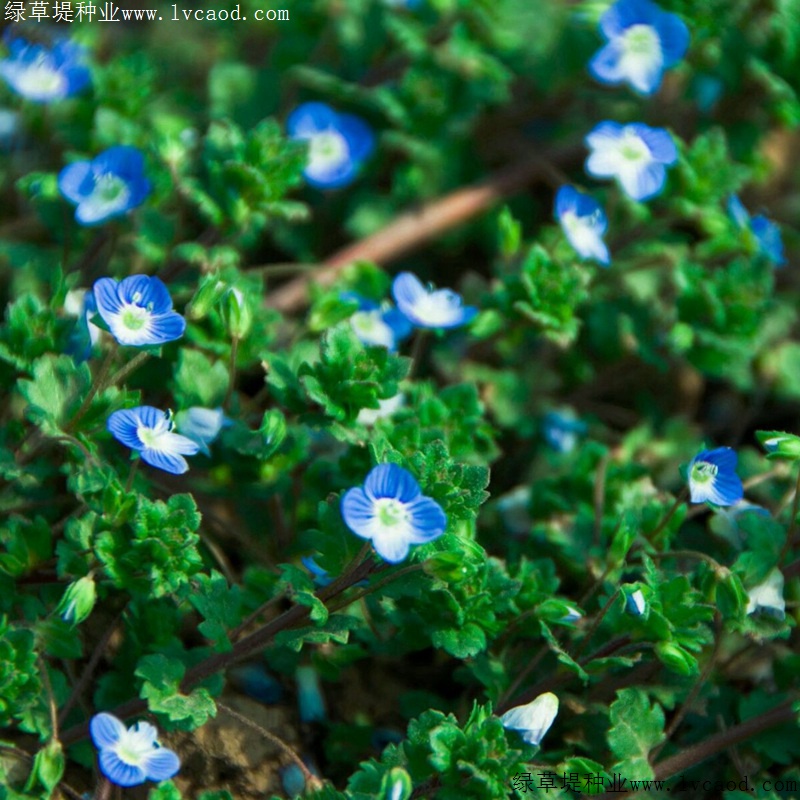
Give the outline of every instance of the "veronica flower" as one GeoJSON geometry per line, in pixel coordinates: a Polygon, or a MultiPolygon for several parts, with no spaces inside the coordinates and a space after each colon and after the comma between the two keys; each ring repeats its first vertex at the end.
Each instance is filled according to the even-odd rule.
{"type": "Polygon", "coordinates": [[[625,596],[625,610],[633,616],[642,616],[646,609],[646,601],[643,593],[640,588],[625,596]]]}
{"type": "Polygon", "coordinates": [[[502,715],[501,720],[505,728],[518,731],[526,743],[537,746],[551,726],[558,712],[559,704],[558,698],[552,692],[547,692],[536,697],[532,702],[511,709],[502,715]]]}
{"type": "Polygon", "coordinates": [[[309,142],[308,161],[304,170],[304,176],[309,183],[320,188],[337,188],[347,185],[355,178],[362,163],[371,153],[374,148],[374,136],[368,125],[357,116],[338,112],[322,102],[309,102],[299,106],[290,115],[287,121],[287,131],[291,139],[309,142]]]}
{"type": "Polygon", "coordinates": [[[399,343],[409,336],[413,327],[408,318],[398,309],[387,303],[379,305],[355,293],[343,293],[343,299],[355,300],[359,304],[359,308],[350,318],[350,324],[357,337],[363,344],[384,346],[391,351],[396,350],[399,343]]]}
{"type": "Polygon", "coordinates": [[[589,195],[581,192],[570,186],[562,186],[557,193],[555,201],[555,214],[569,242],[581,258],[598,260],[602,265],[608,265],[610,261],[609,252],[602,238],[607,229],[607,218],[600,204],[589,195]]]}
{"type": "Polygon", "coordinates": [[[14,142],[19,132],[20,124],[20,113],[8,108],[0,108],[0,149],[5,150],[9,149],[14,142]]]}
{"type": "Polygon", "coordinates": [[[90,735],[99,752],[100,772],[114,784],[124,787],[138,786],[148,780],[159,782],[173,777],[180,768],[180,759],[173,751],[162,746],[157,740],[158,732],[154,726],[144,721],[138,722],[128,728],[116,717],[108,713],[99,713],[92,718],[90,724],[90,735]]]}
{"type": "Polygon", "coordinates": [[[636,91],[648,95],[657,90],[661,83],[663,71],[679,62],[686,52],[689,42],[689,31],[685,24],[677,15],[666,12],[649,0],[619,0],[600,17],[600,28],[608,42],[589,63],[589,70],[596,79],[605,84],[616,84],[627,81],[636,91]]]}
{"type": "Polygon", "coordinates": [[[70,164],[63,168],[58,176],[58,189],[67,200],[77,205],[75,217],[81,225],[94,225],[124,214],[142,204],[151,190],[151,185],[144,174],[144,160],[140,151],[133,147],[117,146],[104,151],[91,161],[81,161],[70,164]]]}
{"type": "Polygon", "coordinates": [[[462,297],[450,289],[434,290],[423,285],[413,273],[404,272],[395,277],[392,290],[398,309],[416,326],[422,328],[452,328],[467,324],[478,314],[477,308],[463,305],[462,297]]]}
{"type": "Polygon", "coordinates": [[[623,125],[614,122],[606,121],[597,125],[586,137],[586,142],[592,151],[586,162],[587,173],[598,178],[615,178],[629,197],[639,201],[651,198],[662,190],[666,179],[666,167],[677,163],[678,153],[674,142],[668,131],[638,123],[623,125]]]}
{"type": "Polygon", "coordinates": [[[748,591],[748,605],[746,611],[748,615],[760,612],[781,620],[785,619],[784,577],[779,569],[773,568],[767,577],[765,581],[748,591]]]}
{"type": "Polygon", "coordinates": [[[377,420],[390,417],[404,405],[405,399],[403,393],[398,393],[392,397],[382,400],[378,399],[379,408],[375,409],[371,408],[362,408],[359,413],[356,419],[357,422],[368,427],[374,425],[377,420]]]}
{"type": "Polygon", "coordinates": [[[183,317],[173,310],[171,297],[165,285],[159,278],[142,275],[132,275],[119,282],[109,278],[102,278],[95,282],[93,290],[98,312],[119,344],[135,346],[160,345],[179,338],[183,335],[186,323],[183,317]]]}
{"type": "Polygon", "coordinates": [[[520,485],[498,498],[497,507],[504,525],[509,532],[515,535],[523,535],[529,533],[533,523],[530,511],[531,497],[531,488],[526,485],[520,485]]]}
{"type": "Polygon", "coordinates": [[[580,620],[583,616],[581,612],[574,608],[568,605],[568,610],[567,614],[562,617],[559,621],[563,623],[574,623],[580,620]]]}
{"type": "Polygon", "coordinates": [[[283,686],[276,678],[267,671],[261,663],[252,662],[231,668],[227,674],[234,686],[240,691],[252,698],[267,705],[273,705],[279,703],[283,696],[283,686]]]}
{"type": "Polygon", "coordinates": [[[197,443],[186,437],[172,432],[172,422],[168,414],[152,406],[142,406],[134,408],[115,411],[108,417],[107,428],[117,440],[133,450],[138,451],[145,462],[153,466],[173,474],[182,474],[188,470],[188,464],[183,456],[196,454],[200,449],[197,443]]]}
{"type": "Polygon", "coordinates": [[[221,408],[213,409],[201,407],[192,407],[178,413],[175,418],[175,426],[180,433],[198,444],[200,452],[207,456],[211,456],[209,446],[216,439],[223,427],[229,426],[232,422],[227,419],[221,408]]]}
{"type": "Polygon", "coordinates": [[[735,471],[737,463],[737,454],[732,448],[723,447],[713,450],[704,450],[697,454],[689,464],[688,479],[691,502],[696,503],[710,502],[718,506],[729,506],[743,499],[743,484],[735,471]]]}
{"type": "Polygon", "coordinates": [[[381,464],[372,469],[366,479],[363,487],[352,488],[342,497],[341,510],[345,522],[352,532],[362,538],[371,540],[377,553],[387,561],[397,563],[406,558],[411,544],[427,544],[443,534],[447,524],[447,518],[441,507],[432,499],[423,495],[418,484],[410,472],[394,464],[381,464]]]}
{"type": "Polygon", "coordinates": [[[761,214],[751,218],[744,206],[736,195],[731,195],[728,204],[728,212],[738,227],[744,231],[749,231],[755,240],[758,250],[778,267],[785,265],[784,249],[779,226],[761,214]]]}
{"type": "Polygon", "coordinates": [[[45,103],[66,98],[78,93],[89,83],[90,77],[89,69],[82,61],[84,50],[68,41],[59,41],[50,50],[38,44],[32,44],[21,38],[9,41],[10,56],[0,61],[0,75],[16,93],[33,102],[45,103]]]}
{"type": "Polygon", "coordinates": [[[301,562],[306,569],[312,574],[315,587],[321,588],[330,585],[334,580],[325,569],[318,565],[313,556],[301,556],[301,562]]]}
{"type": "Polygon", "coordinates": [[[67,291],[64,304],[64,311],[69,316],[77,318],[76,326],[70,336],[67,351],[78,361],[86,361],[90,356],[93,348],[100,338],[102,330],[90,321],[93,316],[98,311],[93,292],[83,289],[67,291]]]}
{"type": "Polygon", "coordinates": [[[568,453],[572,451],[577,443],[579,436],[585,434],[587,430],[586,424],[575,416],[569,408],[562,411],[551,411],[544,415],[542,432],[545,440],[552,449],[560,453],[568,453]]]}

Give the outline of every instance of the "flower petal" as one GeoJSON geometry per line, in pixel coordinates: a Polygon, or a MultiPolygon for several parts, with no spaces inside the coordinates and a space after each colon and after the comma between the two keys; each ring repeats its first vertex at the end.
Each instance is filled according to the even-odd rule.
{"type": "Polygon", "coordinates": [[[409,541],[414,544],[422,544],[427,543],[441,536],[445,531],[447,524],[447,518],[441,506],[433,499],[425,496],[421,496],[408,505],[411,516],[411,528],[409,541]]]}
{"type": "Polygon", "coordinates": [[[59,173],[57,181],[59,190],[66,199],[74,203],[80,203],[91,194],[94,188],[94,174],[91,163],[87,161],[82,161],[70,164],[64,167],[59,173]]]}
{"type": "Polygon", "coordinates": [[[410,540],[406,536],[393,533],[378,533],[372,539],[373,546],[378,554],[386,561],[392,563],[398,563],[402,561],[407,557],[410,545],[410,540]]]}
{"type": "Polygon", "coordinates": [[[116,744],[125,732],[126,728],[122,721],[113,715],[105,712],[101,712],[92,717],[89,728],[91,738],[96,747],[100,749],[110,747],[116,744]]]}
{"type": "Polygon", "coordinates": [[[151,321],[150,330],[151,338],[153,344],[164,344],[178,339],[182,337],[186,328],[186,322],[183,316],[176,312],[171,311],[167,313],[155,316],[151,321]]]}
{"type": "Polygon", "coordinates": [[[108,323],[108,316],[118,314],[122,308],[122,304],[119,297],[117,281],[110,278],[100,278],[95,283],[93,287],[93,294],[97,306],[97,310],[101,317],[108,323]]]}
{"type": "Polygon", "coordinates": [[[380,464],[372,469],[364,482],[364,491],[370,499],[393,498],[407,504],[421,495],[421,491],[419,485],[411,473],[398,465],[392,464],[380,464]]]}
{"type": "Polygon", "coordinates": [[[171,749],[160,747],[153,750],[144,760],[142,767],[146,774],[148,779],[156,782],[166,780],[172,777],[179,771],[181,764],[179,757],[171,749]]]}
{"type": "Polygon", "coordinates": [[[362,487],[353,487],[343,495],[340,506],[343,519],[352,532],[362,538],[371,539],[373,534],[372,524],[375,517],[373,501],[365,493],[362,487]]]}
{"type": "Polygon", "coordinates": [[[175,475],[185,473],[189,468],[188,462],[180,455],[151,448],[145,448],[141,450],[141,458],[150,465],[175,475]]]}
{"type": "Polygon", "coordinates": [[[123,762],[113,749],[101,749],[99,756],[99,764],[101,772],[113,783],[119,786],[128,787],[139,785],[145,782],[147,778],[144,770],[140,766],[136,766],[123,762]]]}
{"type": "Polygon", "coordinates": [[[663,164],[657,163],[650,163],[634,169],[626,169],[619,174],[618,178],[623,189],[632,199],[642,201],[657,195],[663,188],[666,177],[666,173],[663,164]]]}
{"type": "Polygon", "coordinates": [[[106,424],[107,428],[116,439],[131,449],[138,450],[144,446],[142,441],[138,438],[137,430],[142,423],[139,413],[140,409],[124,409],[113,412],[109,417],[106,424]]]}

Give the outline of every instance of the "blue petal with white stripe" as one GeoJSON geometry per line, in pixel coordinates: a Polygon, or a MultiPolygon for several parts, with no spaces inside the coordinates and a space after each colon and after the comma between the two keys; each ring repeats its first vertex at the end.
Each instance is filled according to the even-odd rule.
{"type": "Polygon", "coordinates": [[[756,249],[767,258],[777,267],[785,265],[784,247],[779,226],[763,215],[758,215],[752,218],[736,195],[731,195],[728,202],[728,210],[731,217],[740,229],[751,234],[755,243],[756,249]]]}
{"type": "Polygon", "coordinates": [[[404,272],[396,276],[393,283],[392,292],[399,309],[412,324],[420,328],[439,328],[448,329],[467,324],[478,314],[478,308],[464,305],[460,295],[449,289],[435,289],[427,287],[412,273],[404,272]]]}

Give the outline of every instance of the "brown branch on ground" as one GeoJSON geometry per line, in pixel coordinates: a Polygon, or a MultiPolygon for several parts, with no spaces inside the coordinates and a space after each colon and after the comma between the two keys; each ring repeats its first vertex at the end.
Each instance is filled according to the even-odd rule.
{"type": "Polygon", "coordinates": [[[573,143],[552,150],[544,155],[534,155],[500,169],[481,182],[462,188],[400,216],[381,230],[338,251],[322,262],[320,269],[299,276],[269,293],[266,302],[269,307],[288,313],[298,310],[307,302],[309,281],[313,281],[325,286],[331,285],[345,267],[357,261],[369,261],[386,264],[408,254],[445,232],[464,223],[489,209],[504,199],[521,191],[530,184],[540,180],[560,184],[562,180],[558,167],[579,159],[584,150],[583,145],[573,143]]]}

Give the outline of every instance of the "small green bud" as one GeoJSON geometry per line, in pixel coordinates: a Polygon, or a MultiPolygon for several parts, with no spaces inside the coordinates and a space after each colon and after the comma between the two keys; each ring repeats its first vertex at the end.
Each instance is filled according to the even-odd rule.
{"type": "Polygon", "coordinates": [[[259,432],[263,437],[263,442],[264,448],[260,457],[266,459],[276,452],[286,437],[287,433],[287,425],[286,420],[282,412],[277,409],[272,409],[265,412],[259,432]]]}
{"type": "Polygon", "coordinates": [[[223,315],[231,336],[240,340],[246,337],[252,325],[252,314],[243,293],[239,289],[232,287],[226,292],[223,303],[223,315]]]}
{"type": "Polygon", "coordinates": [[[201,284],[195,295],[191,301],[187,309],[187,317],[197,320],[206,317],[211,309],[217,304],[225,292],[229,287],[223,282],[212,275],[207,277],[201,284]]]}
{"type": "Polygon", "coordinates": [[[96,586],[91,574],[79,579],[69,585],[61,600],[57,609],[61,614],[62,619],[66,622],[73,625],[79,624],[87,618],[91,612],[96,601],[96,586]]]}
{"type": "Polygon", "coordinates": [[[777,431],[757,431],[756,436],[759,442],[767,452],[767,458],[771,460],[779,459],[796,460],[800,460],[800,437],[789,433],[777,431]]]}
{"type": "Polygon", "coordinates": [[[669,669],[682,675],[690,675],[697,672],[697,660],[687,651],[679,645],[673,642],[660,642],[655,648],[657,656],[669,669]]]}
{"type": "Polygon", "coordinates": [[[403,768],[395,767],[390,770],[383,778],[379,796],[380,800],[408,800],[411,796],[413,786],[409,775],[403,768]]]}

